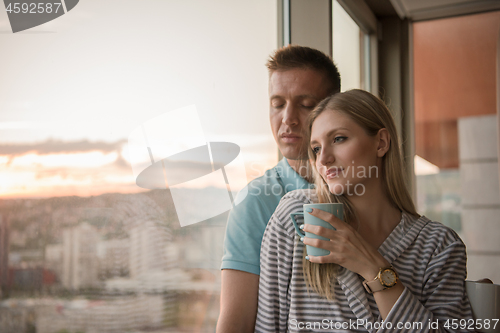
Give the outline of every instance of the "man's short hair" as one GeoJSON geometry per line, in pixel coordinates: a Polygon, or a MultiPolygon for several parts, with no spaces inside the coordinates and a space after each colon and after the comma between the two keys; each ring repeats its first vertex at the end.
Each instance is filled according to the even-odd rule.
{"type": "Polygon", "coordinates": [[[270,57],[266,64],[270,74],[271,74],[275,71],[284,71],[298,68],[303,69],[312,69],[324,74],[332,87],[331,93],[336,93],[340,91],[341,83],[340,75],[336,66],[329,56],[318,50],[309,47],[294,45],[288,45],[277,50],[270,57]]]}

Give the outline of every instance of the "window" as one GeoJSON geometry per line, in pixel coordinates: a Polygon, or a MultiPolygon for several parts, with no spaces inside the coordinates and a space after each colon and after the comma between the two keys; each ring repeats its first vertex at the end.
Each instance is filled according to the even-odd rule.
{"type": "Polygon", "coordinates": [[[495,78],[498,34],[500,30],[500,12],[487,13],[414,23],[415,131],[416,154],[415,163],[418,209],[420,213],[451,227],[459,233],[468,247],[468,280],[475,280],[486,277],[498,282],[498,266],[490,264],[499,262],[500,254],[498,239],[500,204],[498,173],[497,131],[495,78]]]}
{"type": "Polygon", "coordinates": [[[371,65],[372,39],[369,33],[362,30],[354,20],[346,11],[338,1],[334,1],[332,7],[333,43],[333,58],[339,69],[342,81],[342,87],[341,91],[346,91],[352,89],[362,89],[373,92],[372,87],[372,69],[371,65]]]}
{"type": "MultiPolygon", "coordinates": [[[[219,308],[220,264],[227,213],[181,228],[172,193],[159,189],[150,190],[137,186],[131,167],[134,159],[128,139],[132,132],[147,122],[189,105],[196,105],[199,125],[207,142],[228,142],[238,145],[246,165],[246,176],[238,178],[232,190],[236,190],[276,163],[276,147],[268,124],[267,71],[264,64],[268,56],[276,47],[277,26],[276,1],[263,0],[241,3],[230,1],[82,1],[63,17],[17,34],[3,31],[0,35],[2,54],[0,85],[0,254],[1,309],[0,331],[22,332],[27,325],[37,331],[54,332],[101,331],[214,331],[219,308]],[[48,311],[38,312],[42,302],[48,311]]],[[[207,189],[218,191],[205,184],[180,190],[183,199],[190,201],[195,191],[207,189]]],[[[194,124],[175,119],[187,138],[194,135],[194,124]]],[[[6,11],[0,10],[0,22],[8,22],[6,11]]],[[[156,122],[160,131],[173,124],[156,122]]]]}

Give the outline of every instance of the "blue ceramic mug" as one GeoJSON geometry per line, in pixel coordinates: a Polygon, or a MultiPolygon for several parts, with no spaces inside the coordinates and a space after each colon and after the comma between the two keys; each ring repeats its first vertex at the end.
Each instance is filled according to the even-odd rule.
{"type": "MultiPolygon", "coordinates": [[[[294,213],[290,214],[295,228],[300,237],[306,237],[319,239],[329,241],[329,239],[309,232],[305,232],[300,229],[294,217],[298,215],[304,216],[304,220],[305,224],[316,225],[324,227],[332,230],[336,230],[331,224],[312,215],[306,212],[308,208],[318,209],[330,213],[334,215],[339,219],[343,220],[343,204],[339,203],[321,203],[317,204],[304,204],[303,206],[304,212],[294,213]]],[[[306,244],[307,253],[308,255],[317,256],[322,256],[330,254],[330,251],[323,249],[317,248],[306,244]]]]}

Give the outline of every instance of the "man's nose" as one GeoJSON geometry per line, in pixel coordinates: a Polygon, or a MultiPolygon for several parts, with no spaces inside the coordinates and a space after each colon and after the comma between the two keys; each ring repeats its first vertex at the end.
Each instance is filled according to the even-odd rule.
{"type": "Polygon", "coordinates": [[[291,104],[287,104],[283,114],[282,123],[290,127],[295,126],[299,124],[299,116],[298,111],[299,111],[295,106],[291,104]]]}

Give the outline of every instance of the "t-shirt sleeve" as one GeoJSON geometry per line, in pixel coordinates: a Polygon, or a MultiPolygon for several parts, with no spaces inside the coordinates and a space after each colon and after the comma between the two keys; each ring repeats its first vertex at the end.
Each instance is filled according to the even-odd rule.
{"type": "MultiPolygon", "coordinates": [[[[394,325],[407,325],[407,329],[397,330],[401,332],[470,332],[464,325],[460,326],[460,320],[468,322],[472,318],[472,314],[469,301],[465,291],[466,265],[466,257],[465,246],[461,240],[456,240],[437,253],[434,254],[428,265],[423,277],[422,298],[420,300],[406,288],[389,313],[385,321],[390,322],[394,325]]],[[[382,329],[377,332],[394,332],[389,329],[382,329]]]]}
{"type": "Polygon", "coordinates": [[[260,187],[249,188],[248,193],[244,200],[233,208],[229,214],[224,243],[224,251],[222,261],[221,269],[234,269],[260,275],[260,253],[262,237],[268,222],[277,204],[272,208],[272,196],[263,200],[260,187]]]}

